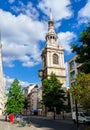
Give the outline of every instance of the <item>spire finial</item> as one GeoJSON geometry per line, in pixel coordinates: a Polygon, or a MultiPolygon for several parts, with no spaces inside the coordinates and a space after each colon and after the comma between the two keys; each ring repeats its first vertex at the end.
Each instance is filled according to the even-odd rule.
{"type": "Polygon", "coordinates": [[[50,7],[50,19],[52,22],[52,11],[50,7]]]}

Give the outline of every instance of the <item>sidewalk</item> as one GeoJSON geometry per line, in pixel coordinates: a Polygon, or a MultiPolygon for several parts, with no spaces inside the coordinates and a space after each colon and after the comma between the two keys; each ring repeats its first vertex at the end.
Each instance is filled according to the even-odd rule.
{"type": "MultiPolygon", "coordinates": [[[[54,120],[53,117],[40,116],[28,116],[30,117],[28,118],[33,117],[41,119],[54,120]]],[[[61,118],[57,118],[56,116],[55,120],[58,121],[63,121],[68,120],[69,121],[73,121],[72,118],[68,117],[63,118],[65,119],[61,118]]],[[[27,118],[29,117],[27,116],[26,116],[27,118]]]]}
{"type": "Polygon", "coordinates": [[[12,123],[6,122],[4,117],[2,116],[0,116],[0,130],[27,130],[25,129],[30,130],[43,130],[39,128],[36,128],[33,124],[29,127],[30,126],[25,126],[23,127],[18,124],[14,124],[12,123]]]}

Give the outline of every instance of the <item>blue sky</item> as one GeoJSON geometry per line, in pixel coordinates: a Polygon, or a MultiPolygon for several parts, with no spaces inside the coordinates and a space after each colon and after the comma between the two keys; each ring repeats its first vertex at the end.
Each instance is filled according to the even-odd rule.
{"type": "Polygon", "coordinates": [[[3,69],[6,80],[6,84],[7,86],[16,78],[20,80],[21,85],[25,87],[31,83],[36,83],[40,84],[41,82],[40,78],[38,76],[38,72],[42,67],[41,58],[41,54],[42,50],[45,45],[45,36],[48,30],[48,22],[49,18],[50,8],[52,9],[53,18],[55,27],[55,30],[58,36],[60,43],[63,47],[65,51],[65,64],[67,64],[68,59],[73,56],[72,55],[70,47],[71,43],[75,43],[80,44],[77,42],[81,32],[85,28],[87,24],[90,19],[90,0],[62,0],[64,1],[58,0],[0,0],[0,27],[2,43],[3,47],[2,46],[3,51],[2,56],[3,54],[3,69]]]}

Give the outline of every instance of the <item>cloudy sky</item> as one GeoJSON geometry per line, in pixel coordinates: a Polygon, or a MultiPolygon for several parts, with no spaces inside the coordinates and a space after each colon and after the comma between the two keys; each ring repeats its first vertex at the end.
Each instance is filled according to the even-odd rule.
{"type": "Polygon", "coordinates": [[[68,59],[72,57],[70,46],[73,42],[79,44],[78,39],[80,36],[81,31],[85,29],[87,25],[88,21],[90,21],[90,0],[37,0],[0,0],[0,25],[1,39],[3,47],[2,46],[3,64],[3,68],[4,74],[6,78],[7,84],[8,85],[14,80],[12,79],[18,78],[23,86],[26,87],[28,84],[33,83],[39,83],[41,82],[39,77],[38,76],[38,70],[40,70],[42,66],[41,59],[41,54],[42,50],[45,45],[45,36],[47,32],[48,28],[48,22],[49,18],[50,8],[52,9],[53,18],[55,27],[55,30],[59,38],[59,40],[65,51],[65,64],[67,63],[68,59]]]}

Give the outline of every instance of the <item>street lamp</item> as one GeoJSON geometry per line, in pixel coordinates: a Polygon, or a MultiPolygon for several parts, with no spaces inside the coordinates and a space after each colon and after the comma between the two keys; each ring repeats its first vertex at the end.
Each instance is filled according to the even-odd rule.
{"type": "Polygon", "coordinates": [[[76,118],[77,130],[79,130],[79,126],[78,117],[78,109],[77,104],[77,100],[75,98],[75,104],[76,114],[76,118]]]}
{"type": "Polygon", "coordinates": [[[56,108],[55,106],[54,109],[54,120],[55,120],[56,108]]]}

